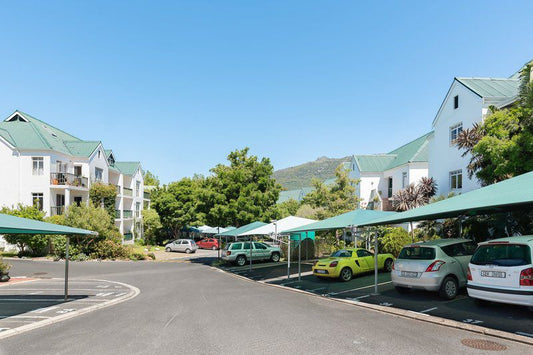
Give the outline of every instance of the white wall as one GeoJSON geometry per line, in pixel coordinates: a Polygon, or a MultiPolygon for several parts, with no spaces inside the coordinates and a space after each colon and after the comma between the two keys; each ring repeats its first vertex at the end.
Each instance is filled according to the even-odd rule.
{"type": "Polygon", "coordinates": [[[481,187],[474,176],[473,180],[468,179],[466,167],[470,158],[468,154],[466,157],[461,157],[462,152],[458,150],[456,146],[450,144],[450,127],[462,122],[464,129],[471,128],[474,122],[480,122],[482,119],[483,99],[456,81],[454,82],[433,125],[434,135],[430,141],[429,168],[428,174],[435,179],[438,186],[437,194],[447,194],[451,191],[449,173],[456,170],[462,170],[463,176],[463,188],[454,192],[458,193],[465,192],[481,187]],[[459,95],[459,107],[454,110],[454,96],[459,95]]]}
{"type": "Polygon", "coordinates": [[[11,207],[17,204],[19,200],[20,184],[19,165],[19,161],[17,156],[17,152],[12,149],[1,137],[0,140],[0,164],[1,168],[0,179],[0,207],[11,207]]]}
{"type": "Polygon", "coordinates": [[[108,164],[106,156],[103,147],[100,145],[90,157],[89,160],[89,174],[87,175],[89,178],[91,183],[95,181],[95,168],[99,168],[103,170],[103,175],[102,180],[105,184],[109,181],[108,172],[108,164]]]}

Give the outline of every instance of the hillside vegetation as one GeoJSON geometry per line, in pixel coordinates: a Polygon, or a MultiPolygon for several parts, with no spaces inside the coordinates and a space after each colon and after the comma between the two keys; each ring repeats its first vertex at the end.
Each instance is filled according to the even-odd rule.
{"type": "Polygon", "coordinates": [[[274,172],[274,179],[282,185],[284,189],[290,190],[310,186],[312,178],[317,178],[322,181],[335,177],[335,170],[338,165],[344,162],[348,162],[352,159],[349,156],[341,158],[335,158],[321,157],[314,161],[283,169],[274,172]]]}

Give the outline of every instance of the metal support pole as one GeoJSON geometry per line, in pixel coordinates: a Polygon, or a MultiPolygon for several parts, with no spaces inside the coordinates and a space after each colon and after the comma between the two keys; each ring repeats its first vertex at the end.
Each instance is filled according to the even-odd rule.
{"type": "Polygon", "coordinates": [[[302,233],[300,231],[299,235],[299,239],[298,254],[298,281],[302,280],[301,279],[301,241],[302,241],[301,237],[302,233]]]}
{"type": "Polygon", "coordinates": [[[252,238],[254,237],[250,236],[250,256],[249,269],[251,273],[252,270],[252,238]]]}
{"type": "Polygon", "coordinates": [[[221,243],[220,232],[220,228],[221,227],[217,226],[218,238],[218,259],[222,258],[221,257],[221,243]]]}
{"type": "Polygon", "coordinates": [[[287,259],[288,257],[287,264],[287,279],[290,279],[290,260],[291,256],[290,252],[291,238],[289,234],[288,239],[288,246],[287,259]]]}
{"type": "Polygon", "coordinates": [[[378,233],[376,230],[375,235],[374,254],[374,268],[375,266],[374,275],[374,294],[378,294],[378,233]]]}
{"type": "Polygon", "coordinates": [[[65,262],[64,291],[64,301],[68,301],[68,278],[69,258],[69,240],[70,238],[67,234],[66,239],[66,243],[65,258],[65,262]]]}

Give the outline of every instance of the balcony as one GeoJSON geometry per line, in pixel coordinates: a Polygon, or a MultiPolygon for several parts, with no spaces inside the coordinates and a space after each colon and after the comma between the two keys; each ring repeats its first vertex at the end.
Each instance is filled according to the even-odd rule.
{"type": "Polygon", "coordinates": [[[117,195],[120,195],[121,193],[121,189],[119,185],[111,184],[114,186],[115,186],[116,191],[117,195]]]}
{"type": "Polygon", "coordinates": [[[131,210],[123,210],[123,218],[125,219],[134,217],[133,216],[133,211],[131,210]]]}
{"type": "Polygon", "coordinates": [[[50,215],[52,216],[59,215],[63,215],[65,211],[65,206],[51,206],[50,209],[50,215]]]}
{"type": "Polygon", "coordinates": [[[145,198],[143,199],[148,199],[149,201],[150,197],[150,192],[146,192],[145,190],[143,197],[145,198]]]}
{"type": "Polygon", "coordinates": [[[128,188],[124,187],[123,188],[123,196],[129,197],[133,197],[133,189],[128,188]]]}
{"type": "Polygon", "coordinates": [[[117,209],[115,211],[115,219],[120,219],[121,217],[121,211],[117,209]]]}
{"type": "Polygon", "coordinates": [[[59,172],[61,173],[50,173],[50,185],[69,186],[74,186],[78,187],[87,188],[88,186],[88,178],[79,176],[69,173],[59,172]]]}

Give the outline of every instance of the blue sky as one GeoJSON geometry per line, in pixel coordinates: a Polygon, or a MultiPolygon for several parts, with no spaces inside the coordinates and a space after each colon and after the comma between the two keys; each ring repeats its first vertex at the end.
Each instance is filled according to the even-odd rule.
{"type": "Polygon", "coordinates": [[[277,170],[312,160],[320,156],[340,157],[349,155],[387,152],[427,132],[454,76],[480,76],[507,77],[533,57],[533,48],[528,37],[533,9],[531,1],[276,1],[89,1],[1,1],[2,16],[0,70],[0,113],[6,117],[18,108],[83,139],[102,141],[105,148],[113,149],[118,160],[139,160],[166,183],[196,173],[205,174],[232,150],[249,146],[252,154],[269,157],[277,170]]]}

